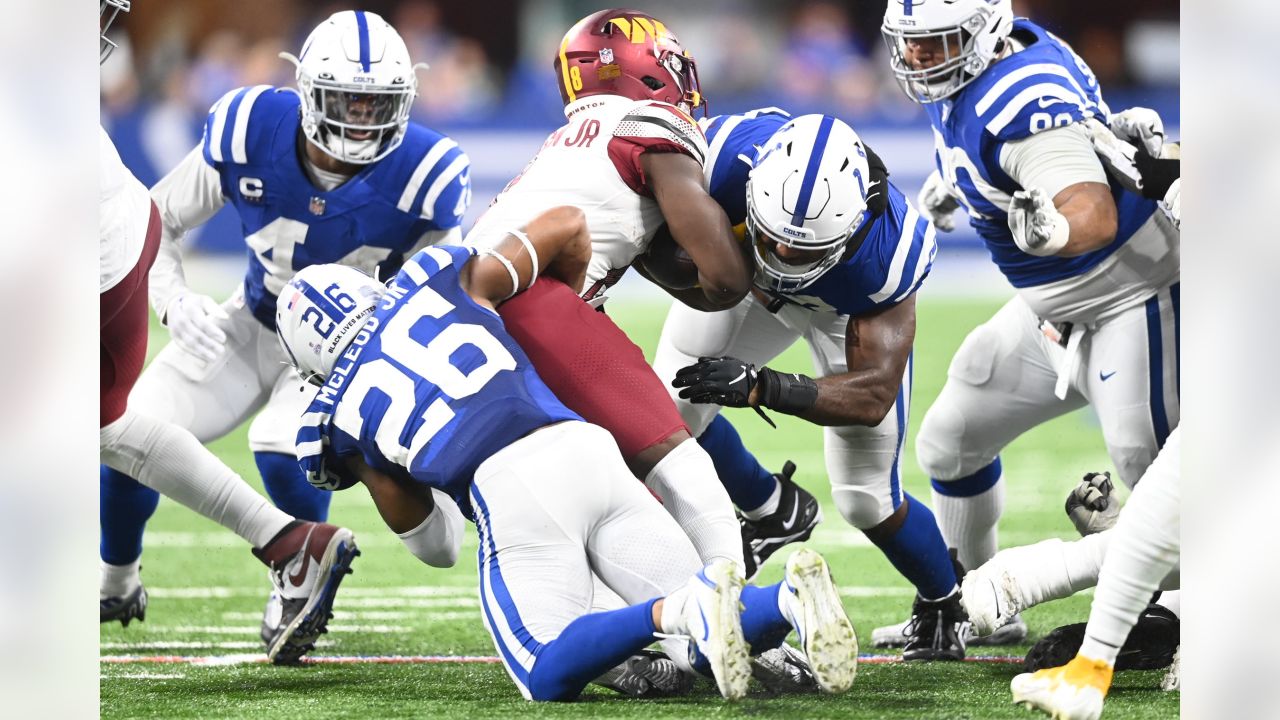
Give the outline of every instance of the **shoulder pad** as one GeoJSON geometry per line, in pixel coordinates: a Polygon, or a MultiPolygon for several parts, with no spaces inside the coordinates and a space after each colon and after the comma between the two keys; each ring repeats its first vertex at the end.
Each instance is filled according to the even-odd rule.
{"type": "Polygon", "coordinates": [[[300,101],[296,93],[289,89],[275,88],[267,84],[233,90],[226,94],[212,106],[204,126],[202,144],[204,159],[211,165],[225,163],[246,164],[254,149],[261,146],[263,128],[268,133],[276,127],[275,121],[287,114],[296,114],[300,101]]]}
{"type": "Polygon", "coordinates": [[[991,66],[987,74],[964,95],[964,102],[972,107],[955,109],[970,115],[965,121],[978,121],[990,135],[1006,142],[1025,138],[1044,130],[1077,122],[1102,113],[1096,100],[1097,86],[1087,87],[1088,79],[1078,69],[1065,65],[1061,48],[1043,41],[991,66]]]}
{"type": "Polygon", "coordinates": [[[670,104],[653,101],[641,101],[630,107],[614,129],[614,137],[636,141],[656,140],[660,144],[668,144],[693,157],[701,164],[705,163],[707,152],[706,139],[701,128],[687,113],[670,104]]]}
{"type": "Polygon", "coordinates": [[[382,162],[392,163],[395,171],[388,178],[389,188],[394,194],[397,209],[406,213],[416,214],[431,223],[434,229],[448,229],[459,226],[471,200],[470,161],[454,139],[411,122],[401,147],[382,162]]]}

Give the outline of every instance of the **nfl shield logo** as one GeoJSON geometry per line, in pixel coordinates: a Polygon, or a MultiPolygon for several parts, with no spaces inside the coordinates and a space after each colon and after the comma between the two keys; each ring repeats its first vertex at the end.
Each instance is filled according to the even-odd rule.
{"type": "Polygon", "coordinates": [[[324,214],[326,206],[326,202],[325,199],[318,197],[312,197],[310,201],[309,208],[311,213],[318,216],[324,214]]]}
{"type": "Polygon", "coordinates": [[[601,63],[606,64],[614,63],[614,54],[612,48],[604,48],[599,51],[599,58],[601,63]]]}

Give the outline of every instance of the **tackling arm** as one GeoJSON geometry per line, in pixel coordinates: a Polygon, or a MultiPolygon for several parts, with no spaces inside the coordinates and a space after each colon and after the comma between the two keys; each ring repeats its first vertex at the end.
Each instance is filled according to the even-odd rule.
{"type": "Polygon", "coordinates": [[[707,192],[703,184],[703,168],[694,158],[683,154],[647,152],[641,156],[641,164],[650,188],[667,221],[672,237],[688,254],[698,269],[700,294],[686,292],[674,296],[697,310],[714,311],[733,307],[747,294],[751,284],[751,271],[725,212],[707,192]]]}
{"type": "Polygon", "coordinates": [[[483,253],[465,267],[460,279],[464,289],[476,300],[494,308],[518,292],[527,289],[540,273],[559,279],[572,288],[582,288],[591,254],[591,240],[584,213],[575,206],[559,206],[546,211],[534,218],[523,230],[524,239],[511,233],[491,252],[483,253]]]}
{"type": "Polygon", "coordinates": [[[388,527],[398,535],[413,554],[425,563],[434,567],[452,567],[456,562],[462,538],[463,519],[460,512],[449,497],[424,485],[407,481],[400,481],[370,466],[358,454],[342,457],[344,468],[366,486],[381,516],[388,527]]]}

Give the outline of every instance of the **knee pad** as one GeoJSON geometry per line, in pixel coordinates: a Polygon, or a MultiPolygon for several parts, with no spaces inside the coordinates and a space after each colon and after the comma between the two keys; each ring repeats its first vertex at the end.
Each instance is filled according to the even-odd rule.
{"type": "Polygon", "coordinates": [[[916,449],[917,461],[923,471],[931,478],[947,480],[962,477],[978,469],[978,467],[966,468],[961,451],[964,442],[965,420],[959,409],[952,404],[944,402],[935,402],[926,413],[917,436],[916,449]]]}
{"type": "Polygon", "coordinates": [[[877,493],[867,489],[856,487],[833,488],[832,498],[842,517],[851,525],[860,530],[868,530],[878,525],[890,516],[894,510],[891,503],[877,493]]]}

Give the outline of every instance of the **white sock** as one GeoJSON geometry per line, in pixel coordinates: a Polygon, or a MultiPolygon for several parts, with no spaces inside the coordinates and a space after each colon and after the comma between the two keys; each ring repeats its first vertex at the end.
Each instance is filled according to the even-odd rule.
{"type": "Polygon", "coordinates": [[[140,558],[129,564],[125,565],[112,565],[105,562],[101,562],[100,583],[100,598],[119,597],[126,596],[141,584],[140,577],[140,558]]]}
{"type": "Polygon", "coordinates": [[[994,556],[998,548],[997,524],[1005,505],[1005,490],[1002,475],[991,488],[977,495],[964,497],[943,495],[934,490],[932,494],[933,508],[947,547],[957,549],[959,562],[967,569],[978,567],[994,556]]]}
{"type": "Polygon", "coordinates": [[[685,532],[696,549],[703,564],[708,564],[717,559],[729,559],[743,565],[741,530],[729,495],[719,480],[710,457],[694,439],[688,439],[676,447],[654,467],[645,479],[645,484],[662,499],[665,508],[685,532]]]}
{"type": "Polygon", "coordinates": [[[1051,539],[1027,546],[1004,549],[994,558],[1016,582],[1025,607],[1029,608],[1045,602],[1065,598],[1096,584],[1110,536],[1110,531],[1088,536],[1077,541],[1065,542],[1059,539],[1051,539]]]}
{"type": "Polygon", "coordinates": [[[100,431],[100,445],[102,462],[235,532],[255,547],[262,547],[294,519],[272,505],[208,450],[189,432],[181,427],[127,410],[125,415],[100,431]]]}
{"type": "Polygon", "coordinates": [[[741,510],[742,515],[750,520],[757,521],[762,519],[776,512],[780,502],[781,484],[774,478],[774,488],[768,499],[762,505],[752,510],[741,510]]]}
{"type": "Polygon", "coordinates": [[[1171,435],[1164,449],[1138,483],[1111,533],[1112,537],[1098,583],[1080,654],[1113,664],[1129,633],[1154,592],[1177,563],[1180,556],[1180,479],[1178,445],[1175,435],[1171,435]]]}

